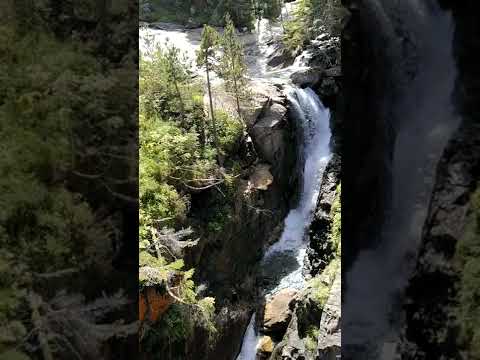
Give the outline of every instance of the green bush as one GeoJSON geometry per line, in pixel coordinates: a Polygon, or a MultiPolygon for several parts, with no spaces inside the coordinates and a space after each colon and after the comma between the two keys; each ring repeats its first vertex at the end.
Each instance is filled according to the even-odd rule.
{"type": "Polygon", "coordinates": [[[318,339],[320,332],[318,326],[310,326],[307,331],[307,336],[305,339],[305,346],[307,350],[311,353],[315,353],[317,349],[318,339]]]}
{"type": "Polygon", "coordinates": [[[222,111],[216,111],[215,116],[219,127],[218,132],[220,147],[223,154],[229,154],[234,155],[237,151],[241,140],[243,135],[244,127],[243,122],[239,119],[230,115],[226,112],[222,111]]]}

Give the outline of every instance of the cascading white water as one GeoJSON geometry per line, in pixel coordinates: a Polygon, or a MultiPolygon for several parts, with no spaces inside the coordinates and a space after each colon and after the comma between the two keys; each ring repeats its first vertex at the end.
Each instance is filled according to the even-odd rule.
{"type": "MultiPolygon", "coordinates": [[[[268,289],[263,289],[267,298],[284,288],[300,289],[305,281],[302,274],[302,268],[306,253],[307,243],[305,236],[312,220],[320,189],[322,176],[330,157],[329,145],[331,134],[329,126],[330,113],[312,89],[289,88],[286,94],[297,122],[297,128],[303,132],[299,160],[303,162],[302,186],[299,199],[298,206],[291,210],[285,220],[283,233],[279,241],[268,249],[263,259],[263,267],[275,275],[275,280],[268,289]],[[290,263],[286,266],[285,261],[290,263]]],[[[263,19],[257,23],[255,32],[251,34],[245,33],[239,35],[245,46],[245,56],[252,82],[290,85],[290,77],[294,72],[307,68],[306,63],[310,55],[307,51],[298,56],[291,66],[276,69],[267,66],[267,59],[281,42],[284,30],[280,22],[263,19]]],[[[178,47],[192,65],[192,70],[202,76],[203,72],[195,67],[195,52],[199,47],[202,29],[186,29],[175,24],[156,24],[156,28],[141,28],[140,33],[140,51],[148,57],[148,53],[168,41],[178,47]]],[[[253,314],[248,325],[237,360],[255,360],[257,344],[259,337],[255,330],[255,314],[253,314]]],[[[284,21],[292,17],[298,2],[285,3],[281,14],[284,21]]]]}
{"type": "Polygon", "coordinates": [[[236,359],[237,360],[255,360],[256,358],[258,336],[255,329],[255,321],[256,317],[254,312],[251,318],[243,339],[242,347],[240,352],[236,359]]]}
{"type": "MultiPolygon", "coordinates": [[[[267,65],[267,59],[277,48],[282,42],[284,31],[281,20],[285,21],[291,19],[298,4],[297,0],[283,5],[282,16],[276,20],[262,19],[255,23],[255,31],[237,33],[244,46],[245,59],[248,66],[249,78],[256,81],[287,85],[290,81],[290,76],[295,72],[307,68],[306,63],[310,55],[307,51],[299,55],[293,64],[285,67],[271,68],[267,65]]],[[[156,23],[154,27],[140,27],[140,51],[145,57],[158,46],[162,47],[168,42],[178,48],[192,66],[192,70],[201,76],[205,76],[205,72],[195,66],[196,52],[199,48],[201,40],[202,28],[189,29],[179,25],[168,23],[156,23]]],[[[218,84],[222,81],[212,73],[212,83],[218,84]]],[[[222,33],[221,27],[217,29],[222,33]]]]}
{"type": "Polygon", "coordinates": [[[289,91],[287,95],[297,120],[297,126],[303,130],[303,143],[300,158],[304,160],[301,192],[298,206],[290,211],[284,222],[284,229],[279,241],[271,246],[267,251],[264,258],[264,263],[271,261],[276,256],[287,253],[295,255],[298,267],[280,279],[278,285],[269,292],[273,294],[284,288],[301,288],[304,280],[302,274],[302,266],[306,252],[306,243],[305,234],[311,223],[319,194],[323,172],[330,158],[330,140],[331,134],[329,126],[330,112],[322,103],[313,90],[309,88],[305,89],[296,88],[289,91]]]}
{"type": "MultiPolygon", "coordinates": [[[[303,144],[299,158],[304,160],[301,194],[297,207],[291,209],[285,220],[283,232],[278,242],[274,244],[266,251],[263,261],[264,268],[271,264],[271,272],[281,272],[282,267],[282,260],[285,256],[294,258],[294,266],[289,267],[287,272],[283,274],[275,283],[273,289],[265,289],[265,296],[268,298],[282,289],[287,288],[300,289],[305,281],[302,272],[302,267],[306,253],[307,242],[305,236],[311,223],[317,202],[320,189],[322,176],[331,155],[330,148],[330,140],[331,134],[329,122],[330,118],[330,113],[312,89],[293,88],[286,92],[297,121],[297,127],[302,130],[303,144]]],[[[240,354],[238,355],[237,360],[255,360],[258,336],[255,332],[255,319],[253,315],[244,337],[240,354]]]]}

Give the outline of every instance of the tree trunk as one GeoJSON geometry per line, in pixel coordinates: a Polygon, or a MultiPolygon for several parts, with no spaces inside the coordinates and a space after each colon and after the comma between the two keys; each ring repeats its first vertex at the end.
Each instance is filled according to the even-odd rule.
{"type": "Polygon", "coordinates": [[[238,89],[236,76],[234,76],[234,81],[235,93],[237,109],[238,114],[241,119],[242,119],[240,104],[239,97],[239,91],[238,89]]]}
{"type": "Polygon", "coordinates": [[[178,82],[175,76],[176,75],[173,75],[173,79],[175,90],[177,94],[178,98],[180,102],[180,110],[182,114],[182,120],[184,121],[186,116],[185,112],[185,108],[182,96],[181,95],[178,85],[178,82]]]}
{"type": "Polygon", "coordinates": [[[230,44],[231,54],[230,59],[231,57],[231,62],[234,86],[235,96],[236,100],[237,110],[239,116],[242,120],[239,97],[239,91],[237,83],[237,77],[235,63],[235,56],[239,55],[235,53],[234,53],[233,49],[234,47],[230,39],[230,44]]]}
{"type": "Polygon", "coordinates": [[[212,123],[213,134],[215,146],[217,150],[217,159],[220,165],[220,150],[217,131],[215,118],[214,113],[213,103],[211,91],[211,85],[210,81],[209,68],[208,57],[206,57],[206,65],[207,85],[209,101],[210,112],[212,123]]]}

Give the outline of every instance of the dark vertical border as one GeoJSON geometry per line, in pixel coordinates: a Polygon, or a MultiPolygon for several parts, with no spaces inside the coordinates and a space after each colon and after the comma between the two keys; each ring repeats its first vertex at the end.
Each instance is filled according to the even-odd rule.
{"type": "Polygon", "coordinates": [[[0,202],[0,260],[2,274],[0,282],[0,326],[5,334],[0,343],[0,358],[37,359],[132,359],[137,357],[138,287],[138,0],[48,0],[8,0],[0,5],[3,22],[0,28],[1,44],[0,127],[3,158],[0,162],[2,176],[0,202]]]}

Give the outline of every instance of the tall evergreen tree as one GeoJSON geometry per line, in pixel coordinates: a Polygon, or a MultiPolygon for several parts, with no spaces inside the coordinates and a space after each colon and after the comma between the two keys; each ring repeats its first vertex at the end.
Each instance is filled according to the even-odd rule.
{"type": "Polygon", "coordinates": [[[226,26],[220,42],[223,53],[219,66],[219,75],[225,82],[226,89],[235,96],[238,115],[241,117],[240,99],[245,96],[247,80],[246,76],[247,72],[247,67],[245,62],[243,46],[236,34],[236,29],[230,16],[227,12],[225,19],[226,26]]]}
{"type": "Polygon", "coordinates": [[[215,61],[215,54],[219,41],[219,35],[216,30],[208,25],[205,25],[202,34],[200,47],[197,53],[197,65],[206,69],[207,85],[209,101],[210,113],[212,123],[212,127],[215,146],[219,157],[220,150],[216,122],[215,118],[211,88],[210,73],[213,69],[215,61]]]}
{"type": "Polygon", "coordinates": [[[173,44],[166,42],[165,47],[165,55],[163,58],[165,62],[166,78],[173,86],[178,99],[182,116],[185,116],[185,106],[183,98],[180,89],[179,84],[186,82],[189,76],[188,69],[185,65],[186,60],[184,56],[182,57],[178,48],[173,44]]]}

